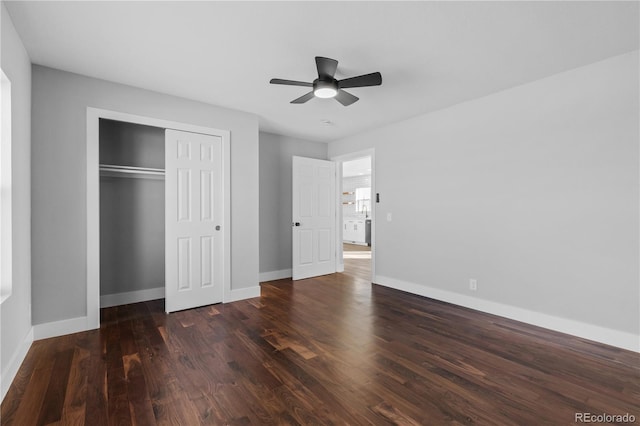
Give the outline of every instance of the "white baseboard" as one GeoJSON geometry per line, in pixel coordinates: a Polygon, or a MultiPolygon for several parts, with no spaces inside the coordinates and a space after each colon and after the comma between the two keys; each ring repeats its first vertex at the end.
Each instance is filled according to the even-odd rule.
{"type": "Polygon", "coordinates": [[[418,295],[427,297],[518,321],[613,346],[640,353],[640,336],[629,333],[538,312],[447,291],[383,276],[377,275],[375,283],[388,287],[418,295]]]}
{"type": "Polygon", "coordinates": [[[259,274],[259,281],[264,282],[282,279],[287,278],[292,278],[292,269],[283,269],[285,270],[280,270],[264,272],[259,274]]]}
{"type": "Polygon", "coordinates": [[[260,292],[260,286],[251,287],[240,289],[233,289],[228,293],[224,295],[224,303],[228,303],[232,302],[251,298],[260,297],[261,293],[260,292]]]}
{"type": "Polygon", "coordinates": [[[34,339],[34,330],[32,326],[23,340],[16,349],[13,354],[10,361],[2,372],[0,378],[0,401],[2,401],[6,395],[17,373],[29,350],[34,339]]]}
{"type": "Polygon", "coordinates": [[[103,308],[128,304],[141,302],[151,300],[160,299],[165,297],[165,286],[154,288],[134,291],[112,294],[104,295],[100,296],[100,307],[103,308]]]}
{"type": "Polygon", "coordinates": [[[368,246],[370,245],[365,242],[359,242],[353,241],[343,240],[343,244],[357,245],[362,246],[368,246]]]}
{"type": "Polygon", "coordinates": [[[88,326],[88,317],[85,316],[52,322],[34,325],[34,340],[39,340],[47,338],[54,337],[90,330],[88,326]]]}

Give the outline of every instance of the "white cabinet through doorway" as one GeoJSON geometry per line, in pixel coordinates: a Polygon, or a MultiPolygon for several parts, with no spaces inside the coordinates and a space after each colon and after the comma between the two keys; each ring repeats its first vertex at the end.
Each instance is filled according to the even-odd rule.
{"type": "Polygon", "coordinates": [[[360,243],[362,244],[366,242],[365,221],[363,220],[357,220],[343,220],[343,241],[351,243],[360,243]]]}

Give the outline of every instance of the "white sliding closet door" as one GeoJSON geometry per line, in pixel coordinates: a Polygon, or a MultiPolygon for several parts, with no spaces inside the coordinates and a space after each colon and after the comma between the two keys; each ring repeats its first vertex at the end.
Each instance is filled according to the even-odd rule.
{"type": "Polygon", "coordinates": [[[223,174],[222,137],[166,129],[165,138],[165,163],[166,257],[165,263],[166,273],[166,311],[171,312],[221,302],[223,295],[223,262],[224,232],[229,232],[223,227],[223,174]]]}

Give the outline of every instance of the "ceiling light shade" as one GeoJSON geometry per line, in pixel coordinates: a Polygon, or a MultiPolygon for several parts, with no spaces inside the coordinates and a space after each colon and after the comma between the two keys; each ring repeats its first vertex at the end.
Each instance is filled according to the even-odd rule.
{"type": "Polygon", "coordinates": [[[322,98],[331,98],[335,96],[336,96],[337,92],[335,89],[331,88],[319,88],[314,91],[314,95],[317,97],[322,98]]]}
{"type": "Polygon", "coordinates": [[[336,96],[338,91],[337,88],[337,84],[334,82],[318,81],[314,83],[314,89],[313,91],[315,96],[319,98],[332,98],[336,96]]]}

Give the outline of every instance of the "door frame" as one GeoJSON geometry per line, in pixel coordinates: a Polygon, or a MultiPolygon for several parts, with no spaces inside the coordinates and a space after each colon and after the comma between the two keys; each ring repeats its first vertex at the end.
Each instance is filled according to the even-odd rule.
{"type": "Polygon", "coordinates": [[[223,175],[223,197],[224,203],[222,229],[224,230],[223,289],[223,303],[231,292],[230,267],[231,263],[230,252],[230,131],[143,116],[97,108],[87,107],[86,116],[87,160],[86,164],[87,204],[87,278],[86,286],[87,296],[87,329],[95,329],[100,327],[100,211],[99,207],[100,193],[99,162],[99,122],[101,118],[156,127],[217,136],[222,137],[223,175]]]}
{"type": "Polygon", "coordinates": [[[343,189],[343,162],[349,161],[365,157],[371,157],[371,192],[372,198],[371,218],[372,222],[371,231],[371,282],[375,283],[376,279],[375,256],[376,246],[375,242],[376,236],[376,204],[375,194],[377,194],[376,185],[375,148],[334,156],[329,160],[336,162],[336,180],[336,213],[337,217],[336,236],[336,267],[338,272],[344,272],[344,262],[342,233],[343,227],[342,195],[343,189]]]}

